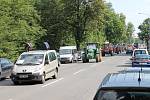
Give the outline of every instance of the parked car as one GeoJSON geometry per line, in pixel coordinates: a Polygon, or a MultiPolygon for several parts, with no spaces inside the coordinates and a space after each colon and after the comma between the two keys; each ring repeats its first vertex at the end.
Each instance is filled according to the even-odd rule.
{"type": "Polygon", "coordinates": [[[57,78],[58,70],[58,62],[57,55],[55,50],[37,50],[33,51],[25,52],[21,54],[16,62],[12,72],[11,79],[12,80],[14,84],[19,84],[23,82],[34,81],[38,81],[43,84],[44,83],[46,79],[51,78],[51,77],[55,79],[57,78]]]}
{"type": "Polygon", "coordinates": [[[132,60],[132,67],[150,67],[150,55],[144,54],[139,54],[135,56],[132,60]]]}
{"type": "Polygon", "coordinates": [[[63,63],[70,62],[71,63],[79,61],[78,60],[78,55],[76,46],[62,46],[64,47],[60,47],[59,51],[60,57],[60,62],[63,63]]]}
{"type": "Polygon", "coordinates": [[[12,69],[14,65],[9,59],[4,58],[0,58],[0,79],[4,79],[10,76],[12,71],[12,69]]]}
{"type": "Polygon", "coordinates": [[[96,94],[93,100],[150,100],[150,82],[150,73],[148,72],[144,72],[140,70],[141,71],[135,72],[126,72],[126,71],[115,73],[109,74],[105,77],[100,85],[96,94]]]}

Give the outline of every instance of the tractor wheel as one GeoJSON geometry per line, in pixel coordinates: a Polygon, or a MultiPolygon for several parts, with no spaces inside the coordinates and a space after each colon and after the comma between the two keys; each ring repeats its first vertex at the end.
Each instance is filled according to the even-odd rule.
{"type": "Polygon", "coordinates": [[[105,56],[105,54],[106,53],[102,52],[102,56],[105,56]]]}
{"type": "Polygon", "coordinates": [[[83,59],[83,63],[86,63],[86,61],[87,60],[83,59]]]}
{"type": "Polygon", "coordinates": [[[86,59],[86,62],[89,62],[89,59],[86,59]]]}

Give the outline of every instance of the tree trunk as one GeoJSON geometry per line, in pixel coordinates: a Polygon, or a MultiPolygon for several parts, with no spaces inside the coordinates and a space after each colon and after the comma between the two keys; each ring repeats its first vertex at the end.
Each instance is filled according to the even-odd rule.
{"type": "Polygon", "coordinates": [[[149,40],[146,40],[147,50],[149,50],[149,40]]]}

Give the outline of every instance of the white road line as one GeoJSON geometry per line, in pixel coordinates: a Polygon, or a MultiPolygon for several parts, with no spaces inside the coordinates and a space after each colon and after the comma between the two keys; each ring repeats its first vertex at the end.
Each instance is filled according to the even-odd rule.
{"type": "Polygon", "coordinates": [[[72,74],[75,75],[81,72],[85,71],[85,69],[82,69],[74,73],[72,74]]]}
{"type": "Polygon", "coordinates": [[[65,78],[61,78],[57,80],[44,85],[41,87],[44,88],[45,87],[53,84],[64,79],[65,78]]]}
{"type": "Polygon", "coordinates": [[[12,99],[7,99],[10,100],[14,100],[12,99]]]}

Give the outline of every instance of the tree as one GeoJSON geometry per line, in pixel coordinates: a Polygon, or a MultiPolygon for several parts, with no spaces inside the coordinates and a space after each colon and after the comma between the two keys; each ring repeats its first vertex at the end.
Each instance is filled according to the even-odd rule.
{"type": "Polygon", "coordinates": [[[150,18],[146,18],[148,19],[145,19],[143,23],[137,28],[139,28],[141,32],[138,33],[140,34],[138,34],[140,39],[145,41],[147,45],[148,50],[149,48],[149,42],[148,42],[150,38],[150,18]]]}
{"type": "Polygon", "coordinates": [[[127,25],[126,37],[128,41],[129,38],[129,42],[128,43],[130,44],[132,39],[132,35],[135,29],[134,30],[134,26],[130,21],[127,25]]]}
{"type": "Polygon", "coordinates": [[[1,15],[0,19],[1,23],[0,28],[0,42],[1,40],[0,46],[1,52],[0,50],[0,55],[3,57],[7,57],[13,59],[14,61],[23,50],[24,52],[24,44],[29,41],[32,43],[36,43],[35,42],[39,37],[43,35],[43,33],[42,29],[39,25],[38,23],[40,20],[40,18],[36,11],[34,7],[34,1],[32,0],[1,0],[0,3],[0,15],[1,15]]]}

